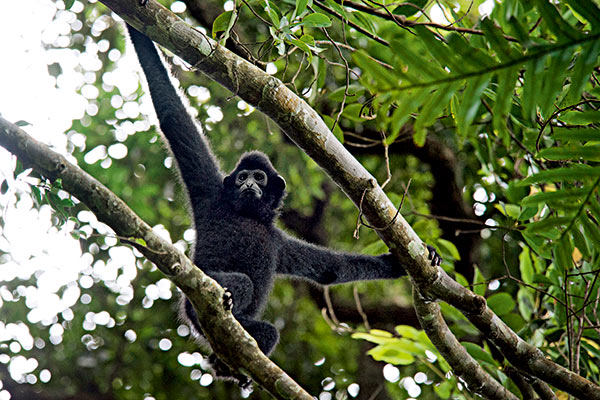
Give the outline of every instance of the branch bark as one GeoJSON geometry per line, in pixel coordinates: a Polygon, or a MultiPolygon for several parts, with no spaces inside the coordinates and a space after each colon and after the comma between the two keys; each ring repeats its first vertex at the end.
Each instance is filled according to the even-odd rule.
{"type": "Polygon", "coordinates": [[[445,322],[438,304],[427,300],[421,296],[415,287],[413,290],[413,299],[418,318],[424,330],[434,345],[450,365],[456,374],[462,378],[467,384],[468,389],[482,395],[485,399],[512,400],[518,400],[518,397],[512,393],[487,373],[481,366],[466,350],[455,337],[448,327],[445,322]]]}
{"type": "Polygon", "coordinates": [[[231,313],[224,311],[222,301],[224,291],[218,283],[205,274],[184,255],[172,245],[153,232],[152,228],[142,220],[119,198],[97,180],[42,143],[35,140],[17,126],[0,117],[0,145],[16,155],[23,164],[34,169],[44,177],[53,181],[61,178],[64,189],[86,204],[99,220],[110,226],[123,241],[134,246],[150,260],[182,290],[194,305],[203,328],[203,332],[213,349],[223,361],[237,370],[241,367],[248,371],[256,381],[278,399],[292,399],[313,400],[311,396],[259,350],[255,340],[244,330],[231,313]]]}

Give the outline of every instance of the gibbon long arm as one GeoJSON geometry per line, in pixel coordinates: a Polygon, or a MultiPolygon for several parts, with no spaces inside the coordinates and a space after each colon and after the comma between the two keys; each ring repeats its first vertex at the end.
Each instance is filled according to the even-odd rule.
{"type": "Polygon", "coordinates": [[[281,244],[277,259],[277,273],[304,278],[324,285],[335,284],[357,281],[398,278],[407,274],[404,269],[391,254],[386,254],[379,256],[371,256],[367,255],[341,252],[310,244],[281,232],[281,244]]]}
{"type": "Polygon", "coordinates": [[[206,140],[197,128],[196,124],[188,113],[182,99],[175,89],[153,42],[143,34],[139,32],[129,25],[126,25],[135,48],[146,78],[154,107],[160,123],[161,130],[165,136],[178,164],[181,176],[188,190],[193,211],[201,209],[207,200],[216,198],[223,187],[222,180],[224,175],[219,169],[216,161],[208,147],[206,140]]]}

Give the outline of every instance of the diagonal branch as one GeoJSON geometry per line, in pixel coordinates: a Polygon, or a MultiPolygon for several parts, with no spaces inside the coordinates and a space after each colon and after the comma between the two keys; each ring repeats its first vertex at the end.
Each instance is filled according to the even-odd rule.
{"type": "Polygon", "coordinates": [[[308,400],[314,399],[284,372],[260,351],[255,341],[241,326],[230,312],[225,312],[222,304],[223,290],[218,283],[206,275],[175,247],[153,232],[152,228],[141,219],[119,198],[101,183],[81,169],[67,161],[65,157],[53,151],[46,145],[32,138],[17,126],[0,117],[0,145],[16,155],[23,164],[32,168],[49,180],[62,179],[64,189],[86,204],[98,219],[110,226],[118,236],[126,237],[125,242],[134,246],[150,260],[182,290],[194,305],[203,328],[203,332],[214,350],[227,364],[246,369],[258,383],[268,390],[277,399],[289,398],[308,400]]]}
{"type": "Polygon", "coordinates": [[[424,330],[434,345],[450,365],[457,375],[464,379],[467,384],[469,389],[481,395],[487,399],[496,399],[517,400],[518,398],[506,388],[488,374],[474,358],[469,354],[452,333],[445,322],[438,304],[434,302],[428,301],[419,294],[417,290],[413,289],[413,299],[418,318],[424,330]]]}

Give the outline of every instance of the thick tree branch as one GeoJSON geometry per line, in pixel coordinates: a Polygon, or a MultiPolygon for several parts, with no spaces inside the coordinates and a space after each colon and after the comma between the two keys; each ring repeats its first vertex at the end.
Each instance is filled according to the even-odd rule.
{"type": "Polygon", "coordinates": [[[222,304],[223,290],[218,283],[205,274],[171,244],[160,237],[119,198],[101,183],[78,167],[68,162],[65,157],[53,151],[46,145],[32,138],[17,126],[0,117],[0,145],[16,155],[23,164],[32,168],[46,178],[52,180],[61,179],[64,189],[86,204],[99,220],[110,226],[118,236],[127,237],[126,242],[135,246],[182,290],[194,305],[205,335],[214,350],[224,362],[237,369],[241,367],[250,372],[253,378],[276,398],[312,400],[311,396],[259,350],[254,339],[244,330],[230,312],[224,311],[222,304]]]}
{"type": "Polygon", "coordinates": [[[361,210],[372,226],[380,227],[377,232],[393,253],[404,265],[411,279],[425,297],[432,299],[441,299],[457,308],[483,333],[490,339],[514,366],[527,373],[538,377],[560,389],[576,396],[600,400],[600,386],[547,359],[540,350],[524,341],[488,308],[484,298],[475,294],[453,280],[441,269],[430,265],[423,243],[403,217],[397,214],[394,206],[373,177],[338,141],[317,113],[276,78],[268,75],[261,70],[235,55],[191,27],[168,10],[153,0],[145,7],[140,7],[137,0],[100,0],[137,29],[161,44],[252,105],[258,108],[275,121],[289,137],[324,169],[361,210]]]}
{"type": "Polygon", "coordinates": [[[428,301],[419,294],[417,289],[413,289],[413,299],[418,318],[424,330],[435,346],[452,368],[458,376],[465,380],[469,389],[481,395],[486,399],[511,400],[519,400],[517,397],[488,374],[481,366],[466,350],[455,337],[446,324],[442,315],[439,305],[434,302],[428,301]]]}

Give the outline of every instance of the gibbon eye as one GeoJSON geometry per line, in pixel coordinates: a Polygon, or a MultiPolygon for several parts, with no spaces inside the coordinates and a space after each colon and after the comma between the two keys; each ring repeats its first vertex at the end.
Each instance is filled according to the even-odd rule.
{"type": "Polygon", "coordinates": [[[243,172],[238,175],[238,178],[243,181],[247,179],[248,176],[247,173],[243,172]]]}
{"type": "Polygon", "coordinates": [[[263,181],[264,179],[264,175],[261,173],[256,173],[255,175],[255,179],[258,181],[263,181]]]}

